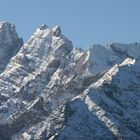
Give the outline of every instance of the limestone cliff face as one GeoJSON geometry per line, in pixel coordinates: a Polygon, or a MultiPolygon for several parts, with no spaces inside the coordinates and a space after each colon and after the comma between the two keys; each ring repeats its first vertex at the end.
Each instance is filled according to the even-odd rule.
{"type": "MultiPolygon", "coordinates": [[[[122,139],[126,140],[131,139],[140,139],[140,123],[139,119],[140,111],[140,71],[140,44],[126,44],[114,43],[110,45],[94,45],[86,51],[79,48],[74,48],[70,40],[67,39],[61,32],[61,28],[58,26],[51,28],[44,24],[31,36],[28,42],[21,47],[15,46],[12,57],[9,62],[5,63],[6,69],[0,74],[0,140],[81,140],[118,139],[122,139]]],[[[15,34],[10,36],[13,39],[18,38],[15,34]]],[[[9,26],[15,29],[10,23],[5,30],[8,30],[9,26]]],[[[7,52],[6,50],[2,55],[6,56],[7,52]]],[[[8,41],[10,46],[13,42],[8,41]]],[[[15,44],[18,44],[19,39],[15,44]]]]}

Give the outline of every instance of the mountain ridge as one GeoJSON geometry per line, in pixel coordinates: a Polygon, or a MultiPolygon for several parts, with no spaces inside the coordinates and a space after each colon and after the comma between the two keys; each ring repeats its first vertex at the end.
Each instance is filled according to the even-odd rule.
{"type": "MultiPolygon", "coordinates": [[[[62,34],[61,28],[57,26],[51,28],[44,24],[36,30],[27,42],[22,45],[18,51],[5,62],[5,66],[0,75],[0,140],[30,140],[34,139],[39,140],[54,140],[52,139],[61,140],[66,139],[70,140],[101,139],[133,139],[137,140],[140,139],[140,125],[138,116],[140,115],[140,97],[139,90],[140,81],[139,77],[140,59],[140,44],[136,43],[132,44],[127,44],[113,43],[109,45],[94,45],[87,50],[83,50],[79,48],[75,48],[70,40],[62,34]]],[[[8,44],[6,44],[0,48],[3,48],[8,44]]],[[[12,24],[8,25],[13,28],[12,24]]],[[[12,38],[14,34],[10,34],[12,38]]],[[[2,29],[0,25],[0,32],[2,29]]]]}

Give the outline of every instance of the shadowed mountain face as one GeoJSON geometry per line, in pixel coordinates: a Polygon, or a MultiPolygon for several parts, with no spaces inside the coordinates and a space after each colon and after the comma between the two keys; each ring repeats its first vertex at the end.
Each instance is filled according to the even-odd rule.
{"type": "Polygon", "coordinates": [[[67,39],[61,32],[61,28],[58,26],[50,28],[46,25],[42,25],[30,38],[28,42],[21,47],[22,44],[15,31],[15,27],[11,24],[5,22],[0,24],[0,38],[5,38],[0,40],[0,48],[0,63],[3,67],[1,71],[0,80],[0,140],[86,140],[84,139],[93,140],[113,140],[130,140],[140,140],[140,118],[139,120],[140,111],[140,44],[126,44],[114,43],[110,45],[94,45],[86,51],[79,48],[74,48],[70,40],[67,39]]]}
{"type": "Polygon", "coordinates": [[[0,22],[0,73],[3,72],[3,71],[11,58],[16,54],[23,44],[23,42],[21,38],[19,38],[15,30],[15,25],[11,24],[7,22],[0,22]]]}

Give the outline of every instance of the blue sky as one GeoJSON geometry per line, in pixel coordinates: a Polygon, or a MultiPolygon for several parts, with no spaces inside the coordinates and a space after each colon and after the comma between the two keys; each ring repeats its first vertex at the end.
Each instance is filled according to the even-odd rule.
{"type": "Polygon", "coordinates": [[[16,24],[17,30],[19,35],[26,41],[30,36],[36,29],[36,28],[45,23],[50,26],[60,25],[62,29],[62,33],[66,36],[73,41],[74,46],[86,48],[90,46],[95,43],[102,43],[100,44],[115,42],[129,43],[132,42],[140,42],[140,0],[0,0],[0,19],[1,21],[5,20],[10,22],[16,24]]]}

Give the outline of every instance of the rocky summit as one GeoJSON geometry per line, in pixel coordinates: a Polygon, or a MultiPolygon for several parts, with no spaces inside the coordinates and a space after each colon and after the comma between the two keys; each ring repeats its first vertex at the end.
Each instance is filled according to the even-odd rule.
{"type": "Polygon", "coordinates": [[[136,43],[128,44],[114,43],[106,45],[94,45],[87,50],[83,50],[80,48],[75,48],[70,40],[63,35],[60,26],[49,27],[45,24],[38,28],[25,44],[17,34],[14,25],[7,22],[0,22],[0,103],[0,140],[140,140],[140,58],[140,44],[136,43]]]}

